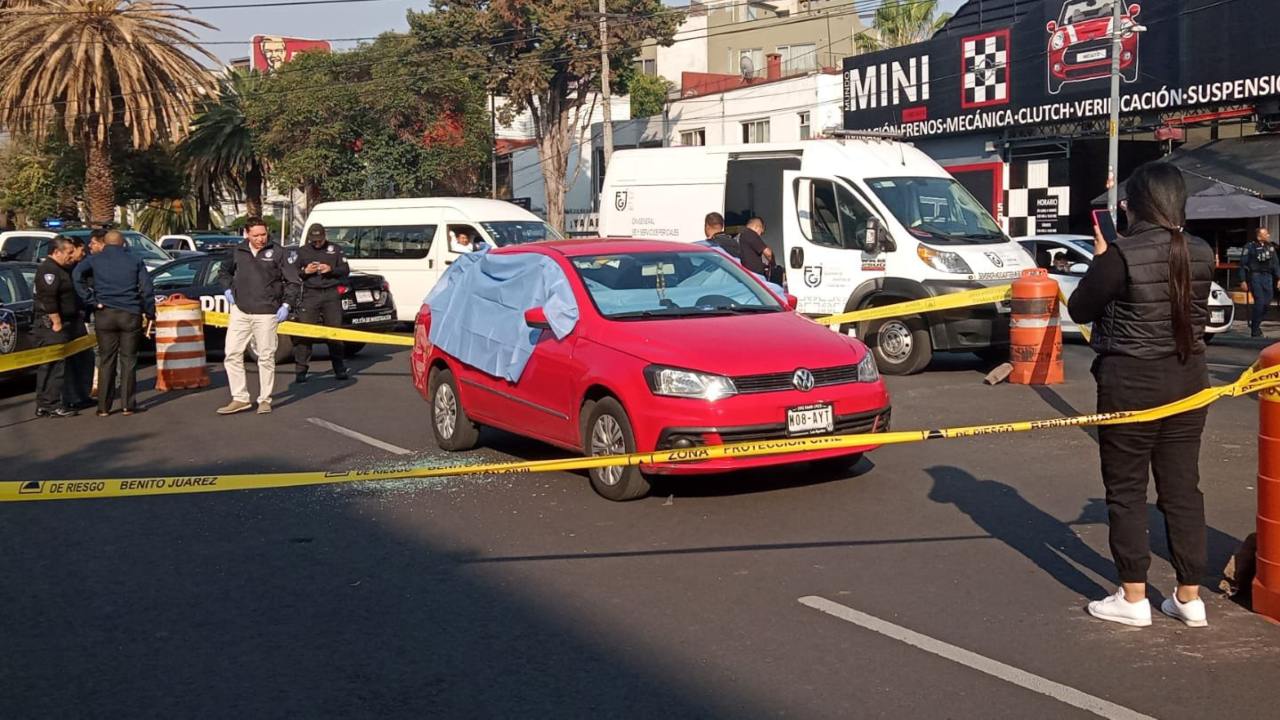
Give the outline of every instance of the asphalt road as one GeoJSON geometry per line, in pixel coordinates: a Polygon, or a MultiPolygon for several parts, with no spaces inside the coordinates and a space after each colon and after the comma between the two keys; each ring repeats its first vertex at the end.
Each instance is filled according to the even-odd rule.
{"type": "MultiPolygon", "coordinates": [[[[806,467],[662,483],[649,499],[620,505],[597,498],[582,475],[490,476],[221,494],[13,505],[0,510],[0,718],[75,717],[580,717],[1027,718],[1113,716],[1275,718],[1273,694],[1280,663],[1280,630],[1215,593],[1208,597],[1211,628],[1193,631],[1160,616],[1145,630],[1092,621],[1082,606],[1113,588],[1094,438],[1083,429],[889,447],[872,453],[850,477],[823,476],[806,467]]],[[[214,416],[227,397],[222,372],[207,392],[154,395],[144,373],[146,414],[34,421],[29,386],[0,387],[0,477],[32,479],[453,464],[461,459],[430,446],[426,405],[411,387],[406,354],[368,349],[355,363],[356,381],[340,386],[326,373],[279,393],[273,416],[214,416]],[[378,447],[311,422],[313,418],[377,439],[378,447]]],[[[1092,411],[1091,351],[1067,346],[1068,383],[1050,388],[982,385],[983,365],[969,356],[948,357],[920,376],[890,379],[897,428],[937,427],[1092,411]]],[[[1215,570],[1253,527],[1255,399],[1226,400],[1212,410],[1201,463],[1215,570]]],[[[508,435],[488,431],[471,459],[548,458],[561,453],[508,435]]],[[[1216,382],[1228,381],[1256,356],[1256,348],[1214,346],[1210,355],[1216,382]]],[[[1154,584],[1159,598],[1174,582],[1153,503],[1154,584]]]]}

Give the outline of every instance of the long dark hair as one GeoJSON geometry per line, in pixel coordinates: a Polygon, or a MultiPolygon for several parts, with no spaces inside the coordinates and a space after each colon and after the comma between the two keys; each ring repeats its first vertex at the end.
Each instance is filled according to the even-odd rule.
{"type": "Polygon", "coordinates": [[[1163,162],[1151,162],[1138,167],[1126,182],[1127,210],[1134,218],[1162,227],[1171,234],[1171,241],[1168,265],[1168,283],[1176,351],[1180,361],[1185,362],[1190,355],[1194,339],[1192,324],[1191,256],[1184,230],[1187,194],[1185,182],[1181,171],[1173,165],[1163,162]]]}

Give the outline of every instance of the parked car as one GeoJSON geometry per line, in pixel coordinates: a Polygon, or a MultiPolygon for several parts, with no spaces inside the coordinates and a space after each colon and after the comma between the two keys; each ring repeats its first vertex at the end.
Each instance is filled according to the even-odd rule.
{"type": "MultiPolygon", "coordinates": [[[[82,228],[56,232],[45,230],[25,230],[0,233],[0,261],[40,262],[49,254],[49,240],[59,234],[69,237],[79,238],[87,242],[91,230],[82,228]]],[[[149,269],[154,269],[173,259],[143,233],[132,231],[121,231],[124,235],[128,250],[140,257],[149,269]]]]}
{"type": "Polygon", "coordinates": [[[331,202],[320,203],[310,212],[302,238],[315,223],[324,225],[328,241],[340,245],[352,269],[385,276],[397,301],[401,321],[413,322],[415,308],[459,255],[469,250],[454,243],[455,233],[465,231],[472,237],[495,247],[560,238],[558,233],[534,214],[512,203],[492,199],[434,197],[331,202]]]}
{"type": "MultiPolygon", "coordinates": [[[[1035,260],[1037,267],[1046,269],[1059,284],[1065,296],[1069,298],[1075,291],[1080,281],[1093,261],[1093,238],[1088,236],[1062,234],[1036,236],[1017,239],[1035,260]]],[[[1230,329],[1234,318],[1234,304],[1229,294],[1216,282],[1211,285],[1209,304],[1209,320],[1205,337],[1206,342],[1211,342],[1214,336],[1230,329]]],[[[1065,306],[1060,310],[1060,324],[1064,333],[1081,334],[1080,326],[1072,320],[1065,306]]]]}
{"type": "Polygon", "coordinates": [[[244,239],[240,234],[193,231],[188,234],[174,234],[161,236],[158,245],[172,257],[176,258],[187,254],[211,252],[217,250],[231,248],[242,243],[244,239]]]}
{"type": "MultiPolygon", "coordinates": [[[[229,308],[218,280],[220,266],[230,257],[230,250],[220,250],[204,254],[182,257],[152,271],[153,288],[158,301],[174,294],[180,294],[200,301],[203,311],[229,313],[229,308]]],[[[343,311],[343,327],[376,332],[393,329],[397,321],[394,302],[384,278],[377,275],[352,272],[348,282],[339,287],[343,311]]],[[[206,327],[206,347],[219,350],[223,347],[225,332],[222,328],[206,327]]],[[[281,336],[277,354],[277,362],[285,362],[292,358],[292,340],[287,336],[281,336]]],[[[363,343],[346,342],[344,346],[346,356],[353,356],[365,347],[363,343]]]]}
{"type": "MultiPolygon", "coordinates": [[[[1068,0],[1062,4],[1060,19],[1047,21],[1046,30],[1049,34],[1047,53],[1047,89],[1052,94],[1060,93],[1063,84],[1110,77],[1112,61],[1112,39],[1111,28],[1113,4],[1112,0],[1068,0]]],[[[1141,6],[1135,3],[1121,8],[1120,31],[1121,37],[1120,72],[1125,82],[1136,82],[1139,71],[1139,34],[1135,18],[1141,12],[1141,6]]]]}
{"type": "MultiPolygon", "coordinates": [[[[889,397],[872,355],[860,340],[834,332],[795,313],[793,298],[779,298],[725,254],[690,243],[609,239],[548,242],[498,249],[485,258],[533,255],[551,259],[571,291],[579,319],[560,341],[550,331],[545,307],[530,307],[518,319],[540,332],[522,374],[514,381],[488,374],[431,342],[432,310],[424,303],[417,317],[411,363],[414,384],[429,404],[430,425],[440,448],[466,451],[477,444],[479,425],[491,426],[588,455],[645,452],[820,434],[887,431],[890,417],[889,397]]],[[[708,460],[692,463],[594,469],[589,473],[593,489],[610,500],[636,499],[649,492],[648,474],[698,474],[812,461],[848,466],[873,446],[776,456],[708,460]]],[[[508,308],[522,299],[500,287],[508,308]]],[[[440,322],[448,323],[456,303],[449,306],[440,322]]]]}
{"type": "MultiPolygon", "coordinates": [[[[33,345],[32,331],[33,321],[33,289],[36,267],[33,263],[5,262],[0,264],[0,355],[31,349],[33,345]]],[[[21,370],[0,374],[0,380],[13,377],[35,369],[25,368],[21,370]]]]}

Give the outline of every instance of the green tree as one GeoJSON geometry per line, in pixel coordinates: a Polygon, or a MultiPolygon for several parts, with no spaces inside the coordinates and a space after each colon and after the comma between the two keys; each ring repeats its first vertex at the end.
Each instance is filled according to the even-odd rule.
{"type": "Polygon", "coordinates": [[[875,13],[871,29],[855,35],[855,47],[860,52],[870,52],[909,45],[928,40],[950,19],[951,13],[937,14],[937,0],[884,0],[875,13]]]}
{"type": "MultiPolygon", "coordinates": [[[[451,49],[450,58],[482,73],[490,90],[509,99],[499,116],[507,123],[517,114],[527,112],[533,122],[546,194],[547,221],[558,229],[563,227],[568,164],[572,150],[575,118],[587,119],[588,105],[599,87],[600,43],[596,0],[433,0],[433,12],[409,14],[411,32],[424,49],[451,49]]],[[[631,64],[642,41],[649,37],[669,46],[682,14],[667,7],[661,0],[608,0],[610,68],[617,71],[631,64]]]]}
{"type": "Polygon", "coordinates": [[[660,76],[652,76],[639,74],[629,81],[631,116],[635,118],[643,118],[661,114],[666,106],[667,99],[674,88],[674,84],[660,76]]]}
{"type": "Polygon", "coordinates": [[[213,28],[177,6],[141,0],[22,0],[5,5],[0,14],[0,125],[40,141],[58,126],[83,150],[85,158],[85,193],[91,222],[111,222],[114,218],[116,191],[111,162],[112,133],[118,129],[126,133],[132,146],[142,150],[163,139],[177,139],[185,130],[201,87],[209,85],[209,76],[192,55],[217,60],[194,41],[193,28],[213,28]]]}
{"type": "Polygon", "coordinates": [[[216,197],[222,194],[244,195],[248,215],[261,216],[265,165],[254,144],[254,134],[245,113],[245,98],[256,92],[260,76],[250,71],[234,71],[219,79],[219,92],[216,97],[200,103],[189,134],[178,146],[178,157],[186,166],[197,200],[196,224],[205,229],[210,223],[209,209],[216,197]]]}
{"type": "MultiPolygon", "coordinates": [[[[163,235],[185,233],[196,227],[196,216],[199,211],[198,202],[192,197],[184,198],[167,198],[150,200],[135,210],[136,229],[153,238],[159,238],[163,235]]],[[[215,213],[212,216],[217,224],[221,224],[222,218],[215,213]]]]}

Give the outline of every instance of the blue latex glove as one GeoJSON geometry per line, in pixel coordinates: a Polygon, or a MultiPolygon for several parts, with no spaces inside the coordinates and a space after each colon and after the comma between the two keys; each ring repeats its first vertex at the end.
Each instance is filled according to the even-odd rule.
{"type": "Polygon", "coordinates": [[[288,317],[290,308],[288,304],[282,304],[275,314],[276,322],[284,322],[288,317]]]}
{"type": "Polygon", "coordinates": [[[234,298],[232,290],[228,289],[224,291],[223,295],[226,300],[228,304],[229,308],[234,306],[235,304],[234,298]]]}

